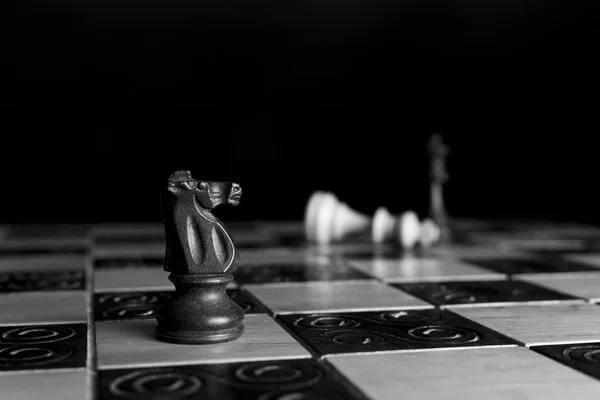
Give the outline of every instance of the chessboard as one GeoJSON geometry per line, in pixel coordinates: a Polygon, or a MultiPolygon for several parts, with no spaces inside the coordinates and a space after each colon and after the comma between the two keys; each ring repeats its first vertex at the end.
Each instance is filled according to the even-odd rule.
{"type": "Polygon", "coordinates": [[[226,292],[245,311],[244,334],[234,341],[204,345],[171,344],[155,339],[156,311],[175,290],[163,268],[164,233],[162,224],[26,225],[4,226],[0,232],[0,399],[33,399],[221,399],[299,400],[304,399],[600,399],[600,264],[600,227],[575,224],[513,221],[458,221],[452,224],[459,240],[427,249],[408,251],[356,239],[324,246],[306,244],[302,222],[253,222],[227,223],[240,253],[239,265],[226,292]]]}

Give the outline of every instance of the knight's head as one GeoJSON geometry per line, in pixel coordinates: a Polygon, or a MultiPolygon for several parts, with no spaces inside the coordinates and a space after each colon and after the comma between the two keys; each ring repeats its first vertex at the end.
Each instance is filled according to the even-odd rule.
{"type": "Polygon", "coordinates": [[[231,182],[221,182],[197,180],[193,179],[189,171],[175,171],[169,178],[169,191],[179,196],[184,192],[191,192],[203,208],[212,209],[221,204],[226,203],[234,206],[238,205],[242,194],[242,190],[239,184],[231,182]]]}

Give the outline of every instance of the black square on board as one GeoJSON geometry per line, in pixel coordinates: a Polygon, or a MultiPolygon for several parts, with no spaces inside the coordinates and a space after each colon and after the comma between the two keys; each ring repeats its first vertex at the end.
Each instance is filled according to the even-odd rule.
{"type": "Polygon", "coordinates": [[[45,325],[9,326],[0,328],[0,370],[6,371],[19,370],[29,370],[65,368],[82,368],[86,366],[87,346],[87,328],[85,324],[63,324],[59,325],[45,325]]]}
{"type": "Polygon", "coordinates": [[[295,233],[281,234],[277,236],[277,242],[278,246],[285,247],[298,248],[307,246],[307,241],[305,236],[303,232],[301,233],[295,233]]]}
{"type": "Polygon", "coordinates": [[[598,269],[590,266],[558,259],[552,259],[543,257],[533,258],[510,258],[473,259],[463,259],[464,262],[482,267],[493,271],[510,275],[519,274],[551,273],[590,271],[598,271],[598,269]]]}
{"type": "Polygon", "coordinates": [[[164,257],[143,257],[100,257],[95,259],[93,264],[95,268],[127,268],[131,267],[135,268],[139,267],[162,268],[164,265],[164,257]]]}
{"type": "Polygon", "coordinates": [[[356,391],[349,388],[345,379],[331,367],[312,359],[299,359],[255,362],[177,366],[169,367],[104,370],[99,371],[99,398],[104,400],[128,398],[210,399],[229,400],[247,399],[251,400],[302,399],[356,400],[363,399],[356,391]]]}
{"type": "Polygon", "coordinates": [[[242,289],[227,289],[226,291],[229,297],[238,305],[244,310],[245,314],[262,314],[267,313],[267,310],[250,294],[246,291],[242,289]]]}
{"type": "Polygon", "coordinates": [[[396,284],[391,285],[416,296],[426,301],[439,306],[444,305],[473,304],[484,303],[501,303],[547,301],[573,300],[578,298],[551,290],[524,281],[502,280],[492,281],[468,281],[446,282],[431,282],[396,284]]]}
{"type": "Polygon", "coordinates": [[[128,245],[143,244],[145,245],[154,244],[158,247],[165,246],[165,237],[164,233],[159,235],[155,235],[121,236],[100,236],[95,238],[94,243],[97,245],[128,245]]]}
{"type": "MultiPolygon", "coordinates": [[[[353,252],[349,252],[343,255],[348,259],[359,261],[378,260],[395,260],[404,258],[407,254],[401,249],[397,247],[387,246],[374,246],[365,251],[353,252]]],[[[417,251],[413,253],[412,252],[411,256],[418,256],[421,254],[417,251]]]]}
{"type": "Polygon", "coordinates": [[[9,237],[13,239],[50,238],[82,238],[86,236],[89,227],[84,224],[14,224],[16,225],[11,225],[9,237]]]}
{"type": "Polygon", "coordinates": [[[16,272],[8,272],[0,273],[0,293],[17,292],[40,291],[85,290],[85,272],[82,270],[60,270],[58,271],[38,271],[16,272]]]}
{"type": "Polygon", "coordinates": [[[0,257],[14,257],[32,255],[63,255],[84,254],[88,251],[85,247],[79,246],[65,246],[31,247],[19,247],[21,246],[14,247],[6,246],[4,247],[0,247],[0,257]]]}
{"type": "MultiPolygon", "coordinates": [[[[143,292],[127,292],[103,293],[95,295],[95,320],[116,320],[149,319],[156,318],[156,314],[158,310],[166,301],[172,297],[173,291],[145,291],[143,292]]],[[[239,289],[227,289],[226,291],[229,297],[244,310],[245,314],[253,314],[266,313],[265,308],[248,293],[239,289]]]]}
{"type": "Polygon", "coordinates": [[[568,344],[554,345],[532,346],[531,349],[552,359],[593,377],[600,380],[600,342],[596,343],[586,343],[568,344]]]}
{"type": "Polygon", "coordinates": [[[556,247],[535,249],[534,252],[539,254],[548,255],[560,255],[579,254],[583,254],[596,253],[600,252],[600,239],[594,238],[592,239],[589,238],[585,239],[581,239],[581,246],[576,247],[565,245],[563,248],[554,246],[556,247]]]}
{"type": "Polygon", "coordinates": [[[450,312],[433,309],[429,310],[416,310],[340,313],[322,313],[306,315],[295,314],[276,316],[320,355],[401,350],[489,346],[494,345],[514,345],[515,342],[497,333],[450,312]]]}
{"type": "Polygon", "coordinates": [[[256,266],[248,266],[240,265],[234,274],[235,280],[238,284],[276,283],[295,282],[324,281],[353,280],[373,279],[371,277],[351,267],[345,262],[339,259],[331,258],[326,258],[325,261],[321,259],[316,259],[312,261],[301,262],[294,264],[267,264],[256,266]]]}
{"type": "Polygon", "coordinates": [[[236,248],[239,249],[263,249],[271,247],[273,247],[271,243],[269,242],[264,242],[256,241],[252,240],[254,241],[242,241],[236,242],[236,248]]]}
{"type": "Polygon", "coordinates": [[[149,319],[156,318],[156,314],[159,308],[163,305],[165,301],[171,298],[173,291],[144,291],[142,292],[131,292],[99,293],[95,294],[95,301],[94,312],[96,321],[105,320],[118,320],[149,319]]]}

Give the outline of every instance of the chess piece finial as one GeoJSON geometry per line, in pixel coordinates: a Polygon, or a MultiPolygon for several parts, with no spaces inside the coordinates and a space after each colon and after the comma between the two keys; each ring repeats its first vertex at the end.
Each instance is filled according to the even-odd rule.
{"type": "Polygon", "coordinates": [[[443,138],[439,133],[435,133],[430,139],[427,147],[430,155],[430,207],[429,214],[435,223],[442,227],[446,226],[448,222],[448,218],[443,199],[443,185],[449,178],[446,168],[446,159],[449,153],[449,147],[443,142],[443,138]]]}
{"type": "Polygon", "coordinates": [[[239,337],[243,332],[244,311],[228,297],[225,290],[232,277],[237,265],[238,255],[233,239],[221,221],[210,212],[221,204],[238,205],[242,194],[242,188],[237,183],[194,180],[189,171],[176,171],[169,177],[167,188],[161,193],[161,205],[166,237],[166,248],[164,269],[170,272],[169,279],[175,285],[176,293],[172,300],[158,311],[157,320],[156,336],[162,340],[175,343],[188,344],[212,343],[233,340],[239,337]]]}

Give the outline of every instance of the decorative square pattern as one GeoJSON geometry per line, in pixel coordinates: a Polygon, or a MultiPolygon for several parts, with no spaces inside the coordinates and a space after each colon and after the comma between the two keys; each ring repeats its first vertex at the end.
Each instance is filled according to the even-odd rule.
{"type": "Polygon", "coordinates": [[[600,271],[591,273],[553,274],[535,274],[524,276],[519,276],[518,278],[556,291],[586,299],[593,302],[600,302],[600,271]]]}
{"type": "Polygon", "coordinates": [[[35,325],[15,327],[0,327],[0,370],[6,371],[38,369],[75,368],[82,368],[86,366],[87,342],[87,329],[85,324],[62,325],[35,325]]]}
{"type": "Polygon", "coordinates": [[[530,348],[550,358],[595,378],[600,380],[600,342],[594,343],[565,344],[561,345],[536,346],[530,348]]]}
{"type": "MultiPolygon", "coordinates": [[[[95,317],[96,321],[103,320],[151,319],[156,318],[156,312],[166,301],[172,297],[173,291],[147,291],[145,292],[122,292],[98,294],[95,295],[95,317]]],[[[238,289],[228,289],[227,293],[231,299],[235,301],[243,309],[246,314],[266,313],[266,310],[247,293],[238,289]]]]}
{"type": "Polygon", "coordinates": [[[148,319],[156,318],[156,314],[158,310],[172,295],[172,291],[146,291],[144,292],[114,292],[95,294],[95,304],[94,309],[96,321],[113,320],[148,319]]]}
{"type": "Polygon", "coordinates": [[[226,293],[245,310],[245,333],[236,341],[206,345],[176,345],[155,339],[156,311],[175,289],[163,268],[165,247],[163,224],[122,224],[97,227],[75,226],[0,227],[0,397],[45,399],[200,398],[273,400],[312,399],[423,399],[518,398],[556,400],[600,397],[600,306],[589,302],[600,302],[600,229],[529,227],[479,226],[488,233],[467,228],[458,242],[405,252],[393,246],[376,246],[359,236],[326,247],[305,242],[303,225],[283,222],[227,224],[239,251],[239,264],[226,293]]]}
{"type": "Polygon", "coordinates": [[[356,392],[345,385],[345,381],[333,368],[311,359],[288,360],[185,366],[136,369],[104,370],[100,372],[100,397],[104,400],[128,398],[161,398],[167,394],[170,398],[208,398],[224,400],[253,399],[363,399],[355,396],[356,392]]]}
{"type": "Polygon", "coordinates": [[[227,289],[227,293],[230,298],[244,310],[245,314],[257,314],[266,313],[267,311],[254,297],[245,290],[241,289],[232,289],[227,289]]]}
{"type": "Polygon", "coordinates": [[[428,310],[410,310],[352,313],[324,313],[305,315],[281,315],[276,317],[282,321],[304,341],[310,345],[318,354],[325,355],[404,350],[417,350],[446,348],[515,345],[512,341],[484,327],[474,324],[468,320],[446,311],[430,309],[428,310]]]}
{"type": "Polygon", "coordinates": [[[505,257],[494,259],[466,259],[463,261],[473,264],[495,271],[509,275],[541,273],[561,273],[585,271],[598,271],[598,269],[587,265],[568,262],[554,258],[532,257],[514,258],[505,257]]]}
{"type": "Polygon", "coordinates": [[[393,284],[392,285],[438,306],[455,305],[491,305],[501,303],[535,303],[580,300],[576,297],[561,293],[535,285],[520,281],[504,280],[496,280],[494,281],[469,281],[447,282],[436,282],[393,284]]]}
{"type": "Polygon", "coordinates": [[[295,282],[327,281],[356,280],[372,279],[371,277],[357,270],[352,268],[345,262],[339,259],[322,256],[314,258],[301,263],[293,264],[265,264],[258,266],[251,266],[241,265],[234,273],[235,281],[239,284],[282,283],[295,282]]]}

